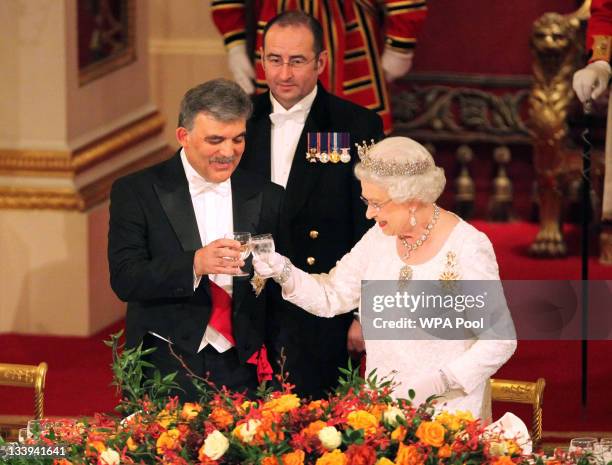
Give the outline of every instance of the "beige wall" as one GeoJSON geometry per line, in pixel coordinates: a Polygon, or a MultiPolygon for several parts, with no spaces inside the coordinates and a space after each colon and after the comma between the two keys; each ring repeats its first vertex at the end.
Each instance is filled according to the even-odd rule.
{"type": "Polygon", "coordinates": [[[1,74],[0,101],[0,147],[10,149],[29,149],[62,150],[66,149],[67,120],[66,113],[66,61],[65,32],[66,28],[65,5],[64,0],[34,0],[28,1],[2,0],[0,4],[0,66],[1,74]]]}
{"type": "Polygon", "coordinates": [[[0,272],[0,329],[13,332],[82,335],[88,335],[112,323],[124,315],[124,305],[110,292],[106,254],[108,214],[108,205],[104,204],[85,214],[74,212],[4,210],[0,216],[0,254],[2,261],[0,272]]]}
{"type": "Polygon", "coordinates": [[[183,94],[191,87],[207,80],[219,77],[231,78],[226,61],[226,56],[221,37],[212,22],[209,2],[200,0],[149,0],[150,60],[150,76],[153,99],[167,119],[165,134],[166,141],[173,147],[177,146],[174,132],[178,115],[178,107],[183,94]]]}

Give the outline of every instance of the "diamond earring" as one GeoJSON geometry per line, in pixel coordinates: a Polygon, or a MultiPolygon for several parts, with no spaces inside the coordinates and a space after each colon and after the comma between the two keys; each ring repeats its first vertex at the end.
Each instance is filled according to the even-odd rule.
{"type": "Polygon", "coordinates": [[[417,220],[415,214],[416,209],[414,206],[410,211],[409,224],[414,228],[417,224],[417,220]]]}

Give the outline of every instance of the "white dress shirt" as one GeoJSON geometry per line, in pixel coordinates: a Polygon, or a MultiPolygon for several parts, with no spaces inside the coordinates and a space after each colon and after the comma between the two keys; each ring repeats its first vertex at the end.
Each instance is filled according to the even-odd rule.
{"type": "MultiPolygon", "coordinates": [[[[309,112],[311,108],[317,93],[316,85],[310,93],[288,110],[284,109],[282,105],[270,94],[273,111],[269,116],[272,122],[271,129],[271,181],[286,188],[294,155],[309,112]]],[[[303,157],[307,156],[304,152],[303,157]]]]}
{"type": "MultiPolygon", "coordinates": [[[[194,209],[199,233],[202,245],[205,246],[215,240],[221,238],[233,231],[231,180],[229,179],[221,183],[211,183],[202,178],[188,162],[183,148],[180,155],[187,179],[192,202],[194,209]]],[[[226,351],[232,347],[232,343],[210,326],[207,326],[198,350],[200,351],[210,343],[217,351],[221,353],[226,351]]],[[[232,292],[232,276],[223,274],[209,275],[209,279],[222,288],[231,296],[232,292]]],[[[194,290],[200,284],[201,276],[194,276],[194,290]]]]}

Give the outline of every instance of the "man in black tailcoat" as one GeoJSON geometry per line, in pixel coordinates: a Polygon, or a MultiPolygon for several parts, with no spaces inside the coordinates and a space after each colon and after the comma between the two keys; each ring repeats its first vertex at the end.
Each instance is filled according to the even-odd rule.
{"type": "MultiPolygon", "coordinates": [[[[360,199],[360,187],[352,171],[358,155],[354,144],[383,138],[382,121],[376,113],[330,94],[316,80],[326,66],[328,57],[322,46],[322,32],[319,23],[301,10],[283,13],[267,24],[264,35],[264,48],[260,51],[270,91],[255,97],[253,114],[247,125],[247,143],[241,166],[258,173],[287,188],[282,213],[284,223],[288,225],[290,249],[284,252],[296,265],[311,273],[328,272],[335,264],[361,237],[372,224],[365,217],[365,208],[360,199]]],[[[361,329],[350,313],[329,319],[313,316],[281,300],[275,304],[276,358],[281,347],[285,348],[290,381],[296,385],[298,393],[318,397],[337,385],[338,367],[345,367],[348,361],[347,336],[351,351],[364,350],[361,329]]]]}

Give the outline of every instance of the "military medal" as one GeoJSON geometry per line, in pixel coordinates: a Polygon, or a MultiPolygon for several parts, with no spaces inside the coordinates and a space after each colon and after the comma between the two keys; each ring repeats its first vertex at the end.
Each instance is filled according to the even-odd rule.
{"type": "Polygon", "coordinates": [[[349,154],[350,148],[350,138],[348,133],[341,133],[341,144],[342,144],[341,148],[340,161],[343,163],[349,163],[351,159],[350,152],[349,154]]]}
{"type": "MultiPolygon", "coordinates": [[[[319,160],[321,163],[325,163],[329,162],[329,156],[327,152],[324,151],[319,153],[319,160]]],[[[321,133],[317,133],[317,147],[321,147],[321,133]]],[[[329,135],[330,134],[326,135],[329,136],[329,135]]],[[[328,140],[329,142],[329,137],[328,140]]]]}
{"type": "MultiPolygon", "coordinates": [[[[332,150],[330,154],[330,159],[332,163],[338,163],[340,160],[340,155],[338,151],[338,133],[333,133],[333,145],[332,150]]],[[[329,139],[328,141],[328,147],[329,145],[329,139]]]]}

